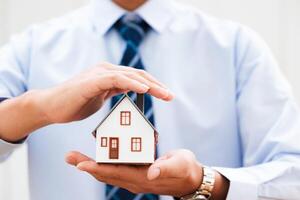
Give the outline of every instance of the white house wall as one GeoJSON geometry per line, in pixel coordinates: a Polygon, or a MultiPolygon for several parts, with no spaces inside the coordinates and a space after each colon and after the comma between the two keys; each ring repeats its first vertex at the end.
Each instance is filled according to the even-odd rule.
{"type": "Polygon", "coordinates": [[[128,163],[152,163],[154,159],[154,131],[151,126],[150,126],[136,109],[126,97],[106,119],[101,126],[97,129],[96,156],[96,161],[100,162],[121,163],[119,162],[128,163]],[[115,160],[109,158],[109,137],[119,137],[119,159],[115,160]],[[131,126],[120,126],[120,111],[131,111],[131,126]],[[131,152],[131,137],[142,137],[142,152],[131,152]],[[101,137],[108,137],[108,143],[107,147],[101,147],[100,145],[101,137]]]}

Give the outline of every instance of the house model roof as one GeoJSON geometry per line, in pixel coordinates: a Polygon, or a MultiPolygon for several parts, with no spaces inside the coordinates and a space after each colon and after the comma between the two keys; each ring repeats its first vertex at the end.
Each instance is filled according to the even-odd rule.
{"type": "Polygon", "coordinates": [[[120,99],[113,107],[110,111],[98,125],[94,130],[92,133],[94,136],[95,138],[96,136],[96,134],[97,130],[110,115],[115,109],[124,99],[125,98],[127,98],[129,101],[135,108],[145,120],[151,127],[157,135],[157,133],[158,133],[155,128],[152,124],[147,118],[144,114],[133,101],[127,94],[124,94],[120,99]]]}

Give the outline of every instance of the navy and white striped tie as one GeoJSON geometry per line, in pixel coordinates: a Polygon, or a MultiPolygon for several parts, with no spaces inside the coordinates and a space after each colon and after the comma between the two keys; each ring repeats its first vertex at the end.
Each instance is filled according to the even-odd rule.
{"type": "MultiPolygon", "coordinates": [[[[126,48],[120,63],[120,65],[132,67],[139,69],[145,70],[144,66],[142,62],[141,57],[139,53],[139,46],[147,33],[150,29],[149,25],[143,20],[137,16],[127,16],[125,15],[117,21],[114,27],[122,38],[126,43],[126,48]]],[[[106,188],[106,199],[109,200],[157,200],[159,199],[158,195],[150,194],[134,194],[124,189],[115,186],[107,185],[106,188]]],[[[150,95],[146,94],[145,97],[145,108],[144,106],[145,115],[154,126],[154,115],[152,107],[152,99],[150,95]]],[[[112,108],[122,95],[119,95],[112,98],[111,104],[112,108]]],[[[136,97],[136,93],[129,93],[129,95],[134,101],[136,97]]]]}

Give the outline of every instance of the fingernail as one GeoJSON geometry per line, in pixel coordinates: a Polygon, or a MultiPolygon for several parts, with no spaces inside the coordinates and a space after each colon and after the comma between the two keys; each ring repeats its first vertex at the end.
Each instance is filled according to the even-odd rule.
{"type": "Polygon", "coordinates": [[[149,172],[148,178],[149,180],[153,180],[159,177],[160,173],[160,169],[156,167],[156,168],[151,169],[149,172]]]}
{"type": "Polygon", "coordinates": [[[162,90],[164,94],[164,98],[162,99],[172,99],[173,98],[173,94],[170,90],[166,89],[162,89],[162,90]]]}

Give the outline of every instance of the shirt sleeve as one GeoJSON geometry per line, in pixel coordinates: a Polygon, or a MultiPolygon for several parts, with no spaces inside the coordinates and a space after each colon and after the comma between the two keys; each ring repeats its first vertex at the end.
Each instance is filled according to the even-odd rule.
{"type": "Polygon", "coordinates": [[[237,92],[236,96],[240,138],[242,146],[242,168],[222,168],[218,167],[214,168],[230,180],[230,187],[227,199],[233,200],[240,199],[246,200],[263,199],[299,199],[300,193],[300,147],[299,143],[300,135],[300,112],[292,93],[289,85],[283,76],[267,45],[253,32],[243,27],[240,31],[237,39],[236,52],[237,92]]]}
{"type": "MultiPolygon", "coordinates": [[[[32,36],[32,28],[21,34],[12,37],[9,43],[0,48],[0,100],[4,100],[8,98],[12,98],[18,96],[27,91],[27,81],[28,69],[30,65],[31,50],[32,36]]],[[[23,142],[16,144],[9,143],[5,141],[0,139],[0,161],[5,159],[14,149],[20,146],[23,142]]],[[[2,115],[6,113],[1,113],[2,115]]]]}
{"type": "Polygon", "coordinates": [[[10,143],[0,139],[0,163],[8,158],[9,156],[13,151],[14,150],[22,145],[26,140],[26,139],[23,140],[18,143],[10,143]]]}

